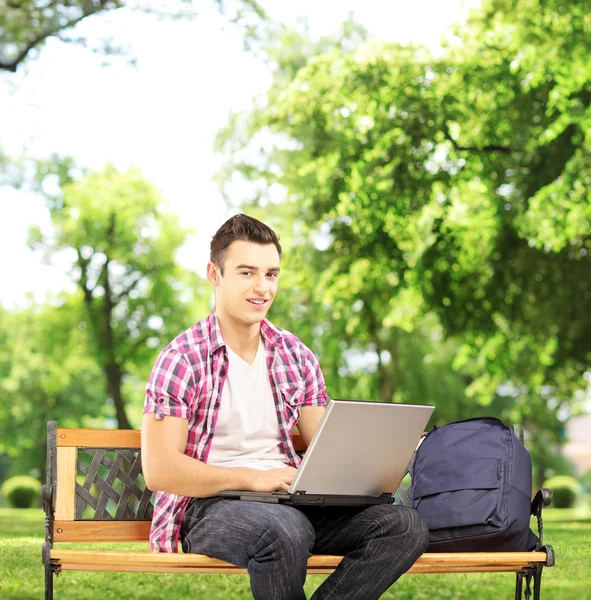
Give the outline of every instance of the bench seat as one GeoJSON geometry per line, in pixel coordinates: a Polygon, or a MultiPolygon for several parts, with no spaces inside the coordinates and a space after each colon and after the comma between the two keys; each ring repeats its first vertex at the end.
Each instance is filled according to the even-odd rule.
{"type": "MultiPolygon", "coordinates": [[[[133,572],[201,573],[246,573],[246,569],[237,567],[227,562],[199,554],[103,551],[54,549],[50,550],[50,559],[65,570],[133,572]]],[[[425,553],[415,563],[408,572],[409,574],[489,572],[520,572],[540,564],[545,565],[547,560],[546,552],[497,552],[461,553],[425,553]]],[[[308,574],[321,574],[332,573],[344,557],[329,555],[312,555],[308,561],[308,574]]]]}

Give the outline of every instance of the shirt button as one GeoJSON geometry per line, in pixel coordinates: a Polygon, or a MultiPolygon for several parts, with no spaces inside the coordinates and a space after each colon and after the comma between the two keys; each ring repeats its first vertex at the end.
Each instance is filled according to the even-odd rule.
{"type": "Polygon", "coordinates": [[[210,439],[213,438],[213,432],[212,434],[210,431],[209,436],[210,439]]]}
{"type": "Polygon", "coordinates": [[[221,403],[217,402],[214,404],[214,408],[219,408],[220,404],[221,403]]]}

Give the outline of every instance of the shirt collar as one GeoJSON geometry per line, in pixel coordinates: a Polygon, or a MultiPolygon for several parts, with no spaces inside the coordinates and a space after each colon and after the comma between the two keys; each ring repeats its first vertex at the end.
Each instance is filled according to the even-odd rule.
{"type": "Polygon", "coordinates": [[[261,331],[262,335],[267,342],[271,345],[279,348],[282,344],[283,336],[281,332],[278,328],[273,325],[265,318],[261,323],[261,331]]]}
{"type": "MultiPolygon", "coordinates": [[[[221,334],[221,332],[218,319],[214,309],[207,319],[207,325],[210,342],[209,347],[210,354],[214,354],[219,348],[226,345],[221,334]]],[[[266,319],[261,322],[261,334],[266,342],[275,347],[280,347],[282,342],[283,337],[281,331],[266,319]]]]}
{"type": "Polygon", "coordinates": [[[225,343],[222,337],[218,319],[214,309],[210,314],[207,319],[207,325],[209,341],[209,348],[210,354],[214,354],[220,347],[225,346],[225,343]]]}

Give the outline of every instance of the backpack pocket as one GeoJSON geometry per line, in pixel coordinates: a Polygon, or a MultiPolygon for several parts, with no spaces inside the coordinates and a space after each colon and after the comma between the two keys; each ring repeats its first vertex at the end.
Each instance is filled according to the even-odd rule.
{"type": "Polygon", "coordinates": [[[425,469],[421,469],[420,464],[415,463],[413,471],[412,498],[412,506],[418,511],[430,530],[464,527],[483,526],[502,527],[504,520],[500,511],[504,485],[503,460],[483,458],[468,461],[440,462],[430,465],[425,469]]]}

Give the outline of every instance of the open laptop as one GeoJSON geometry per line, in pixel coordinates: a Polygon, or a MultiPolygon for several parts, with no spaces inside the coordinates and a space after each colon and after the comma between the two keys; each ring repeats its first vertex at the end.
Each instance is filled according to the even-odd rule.
{"type": "Polygon", "coordinates": [[[220,491],[219,496],[225,498],[300,506],[309,505],[362,506],[393,503],[394,495],[433,411],[434,406],[343,400],[331,400],[293,480],[288,492],[220,491]]]}

